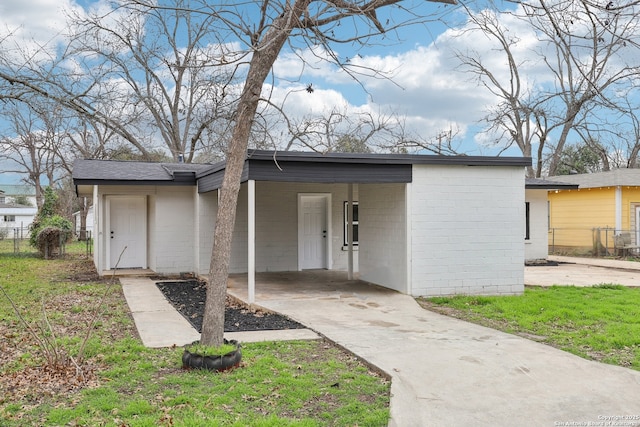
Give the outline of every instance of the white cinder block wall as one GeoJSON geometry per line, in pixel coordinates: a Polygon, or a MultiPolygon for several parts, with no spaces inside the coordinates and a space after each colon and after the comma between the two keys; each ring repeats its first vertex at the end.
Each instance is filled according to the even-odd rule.
{"type": "MultiPolygon", "coordinates": [[[[547,190],[532,190],[528,189],[525,193],[526,197],[526,201],[529,205],[530,230],[529,239],[525,241],[525,260],[530,261],[547,259],[548,255],[548,241],[549,237],[548,230],[548,197],[547,190]]],[[[523,230],[523,235],[526,233],[523,230]]]]}
{"type": "MultiPolygon", "coordinates": [[[[256,271],[296,271],[298,267],[298,194],[305,193],[331,194],[331,217],[332,229],[330,233],[332,253],[331,269],[340,270],[347,270],[347,252],[343,246],[344,231],[343,226],[343,204],[347,199],[347,184],[328,184],[269,182],[256,182],[256,271]]],[[[232,247],[230,272],[237,273],[247,272],[247,185],[243,184],[239,195],[232,247]]],[[[358,269],[358,252],[354,252],[354,271],[358,269]]],[[[358,200],[357,186],[354,186],[354,201],[358,200]]]]}
{"type": "Polygon", "coordinates": [[[180,186],[170,187],[159,186],[153,198],[155,202],[155,222],[152,227],[154,231],[152,246],[156,249],[150,264],[155,265],[154,271],[161,274],[174,274],[182,272],[195,272],[194,254],[195,238],[194,232],[195,226],[195,197],[196,187],[184,187],[180,186]]]}
{"type": "Polygon", "coordinates": [[[411,294],[417,296],[428,296],[458,294],[516,294],[524,291],[524,205],[525,199],[524,167],[442,166],[414,165],[411,189],[411,294]]]}
{"type": "Polygon", "coordinates": [[[407,205],[405,184],[359,184],[359,249],[360,279],[406,293],[408,292],[407,260],[407,205]]]}
{"type": "Polygon", "coordinates": [[[196,241],[197,272],[202,275],[208,274],[210,266],[213,241],[213,237],[218,205],[218,191],[207,192],[209,193],[198,194],[196,200],[197,213],[196,230],[196,241]]]}

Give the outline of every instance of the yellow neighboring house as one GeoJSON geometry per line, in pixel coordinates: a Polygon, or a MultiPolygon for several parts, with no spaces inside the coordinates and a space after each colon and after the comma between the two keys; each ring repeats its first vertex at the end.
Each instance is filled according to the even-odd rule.
{"type": "Polygon", "coordinates": [[[563,182],[578,184],[579,189],[560,189],[549,192],[549,245],[554,249],[564,249],[605,253],[613,253],[615,246],[615,236],[625,235],[631,245],[640,245],[640,169],[619,169],[611,171],[587,174],[578,174],[559,177],[563,182]]]}

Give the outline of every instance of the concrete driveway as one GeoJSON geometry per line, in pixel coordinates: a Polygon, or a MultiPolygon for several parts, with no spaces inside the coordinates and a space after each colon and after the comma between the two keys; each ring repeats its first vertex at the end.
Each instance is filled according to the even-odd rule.
{"type": "Polygon", "coordinates": [[[550,256],[548,259],[559,262],[558,266],[537,266],[525,267],[525,284],[539,286],[563,285],[590,286],[606,283],[620,284],[631,287],[640,287],[640,262],[625,261],[609,259],[550,256]]]}
{"type": "MultiPolygon", "coordinates": [[[[346,348],[392,376],[391,426],[528,426],[603,425],[622,416],[638,417],[627,421],[640,426],[640,372],[589,361],[542,344],[424,310],[411,297],[360,282],[348,282],[342,273],[333,272],[308,273],[298,275],[258,274],[255,297],[258,304],[291,317],[346,348]]],[[[246,284],[244,276],[235,276],[229,283],[229,292],[246,301],[246,284]]]]}

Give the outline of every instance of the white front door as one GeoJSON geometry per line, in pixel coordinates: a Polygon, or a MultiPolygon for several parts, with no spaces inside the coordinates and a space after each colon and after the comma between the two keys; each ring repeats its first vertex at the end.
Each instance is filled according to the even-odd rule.
{"type": "Polygon", "coordinates": [[[109,209],[107,237],[109,247],[108,251],[109,257],[108,264],[110,269],[117,268],[147,268],[146,257],[146,200],[144,196],[118,197],[108,197],[109,209]]]}
{"type": "Polygon", "coordinates": [[[306,269],[329,268],[328,262],[329,258],[330,226],[329,204],[330,195],[324,194],[299,194],[298,235],[299,247],[298,251],[299,261],[299,270],[306,269]]]}

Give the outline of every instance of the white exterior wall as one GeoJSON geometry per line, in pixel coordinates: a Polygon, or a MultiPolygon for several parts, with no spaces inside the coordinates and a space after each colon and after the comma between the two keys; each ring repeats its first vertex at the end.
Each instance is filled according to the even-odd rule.
{"type": "MultiPolygon", "coordinates": [[[[347,270],[348,253],[343,246],[343,204],[348,198],[347,194],[348,188],[347,184],[325,184],[270,182],[256,182],[256,271],[297,271],[298,265],[298,193],[330,193],[332,202],[331,209],[331,221],[333,228],[330,232],[332,251],[331,270],[347,270]]],[[[230,271],[231,273],[247,272],[247,188],[246,182],[241,188],[234,231],[230,271]]],[[[354,250],[354,271],[358,268],[358,252],[354,250]]],[[[358,200],[357,186],[354,186],[354,201],[358,200]]]]}
{"type": "Polygon", "coordinates": [[[195,207],[196,187],[192,186],[94,186],[94,206],[100,207],[94,211],[94,262],[99,272],[106,271],[106,257],[109,234],[106,229],[107,205],[106,201],[109,196],[145,196],[147,203],[147,263],[149,268],[161,274],[175,274],[183,272],[195,272],[197,267],[196,261],[195,222],[196,215],[195,207]]]}
{"type": "Polygon", "coordinates": [[[150,255],[150,264],[153,270],[161,274],[174,274],[184,272],[196,272],[196,258],[195,221],[196,217],[195,206],[196,187],[189,187],[174,186],[170,187],[158,187],[155,196],[155,222],[148,228],[154,232],[149,246],[154,248],[154,253],[150,255]]]}
{"type": "Polygon", "coordinates": [[[32,223],[37,212],[37,207],[6,207],[4,208],[0,208],[0,229],[6,229],[6,238],[14,238],[14,228],[21,228],[17,237],[28,237],[29,233],[29,227],[32,223]],[[4,221],[4,216],[13,216],[15,221],[4,221]]]}
{"type": "Polygon", "coordinates": [[[526,200],[529,204],[529,223],[530,239],[525,241],[525,261],[546,260],[548,256],[548,234],[549,230],[548,223],[548,190],[534,190],[526,189],[526,200]]]}
{"type": "Polygon", "coordinates": [[[517,294],[524,291],[524,207],[525,197],[524,167],[441,166],[414,165],[411,198],[411,294],[417,296],[429,296],[459,294],[517,294]]]}
{"type": "Polygon", "coordinates": [[[409,281],[407,266],[408,253],[407,246],[407,209],[406,184],[360,184],[359,201],[359,242],[360,279],[369,282],[407,293],[409,281]]]}
{"type": "Polygon", "coordinates": [[[207,192],[209,193],[198,194],[196,203],[197,209],[196,233],[197,245],[196,249],[197,263],[198,268],[197,273],[204,275],[209,273],[213,241],[213,236],[218,206],[218,191],[207,192]]]}

